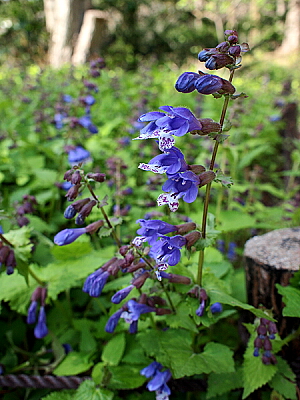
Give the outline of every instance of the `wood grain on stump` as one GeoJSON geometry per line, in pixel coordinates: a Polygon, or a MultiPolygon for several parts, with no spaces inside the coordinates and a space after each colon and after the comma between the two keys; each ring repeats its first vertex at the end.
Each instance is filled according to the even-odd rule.
{"type": "Polygon", "coordinates": [[[288,324],[294,326],[294,321],[288,321],[282,317],[282,310],[284,306],[282,298],[278,293],[275,285],[280,284],[283,286],[287,286],[294,272],[299,271],[300,259],[300,227],[295,228],[290,228],[275,230],[263,235],[254,237],[246,242],[244,253],[245,259],[247,286],[248,303],[256,307],[262,306],[273,310],[274,316],[278,322],[278,329],[280,334],[285,336],[292,329],[292,326],[288,327],[288,324]]]}

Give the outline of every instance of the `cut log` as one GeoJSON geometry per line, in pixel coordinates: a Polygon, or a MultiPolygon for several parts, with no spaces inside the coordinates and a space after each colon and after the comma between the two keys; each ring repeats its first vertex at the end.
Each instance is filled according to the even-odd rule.
{"type": "Polygon", "coordinates": [[[285,336],[295,328],[295,323],[299,326],[299,319],[289,318],[283,318],[282,313],[284,305],[282,301],[282,296],[278,293],[275,285],[280,284],[283,286],[287,286],[294,272],[299,271],[300,259],[300,227],[275,230],[261,236],[255,236],[246,242],[244,253],[245,258],[246,276],[248,303],[256,307],[263,306],[268,309],[272,309],[274,317],[278,320],[277,327],[280,335],[285,336]]]}

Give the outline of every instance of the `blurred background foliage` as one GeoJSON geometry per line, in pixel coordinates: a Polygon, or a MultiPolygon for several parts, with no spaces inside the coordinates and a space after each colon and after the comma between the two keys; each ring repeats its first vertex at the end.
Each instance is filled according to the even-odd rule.
{"type": "MultiPolygon", "coordinates": [[[[162,63],[170,61],[179,66],[186,62],[187,58],[196,56],[200,47],[212,47],[219,41],[223,41],[223,33],[225,29],[236,29],[239,33],[241,42],[246,41],[251,42],[251,49],[259,49],[264,52],[274,51],[281,46],[286,31],[287,15],[290,3],[294,0],[285,1],[281,0],[235,0],[231,1],[217,0],[162,0],[158,1],[142,0],[92,0],[91,7],[109,12],[114,23],[107,36],[100,55],[105,57],[109,63],[129,69],[136,68],[140,61],[146,59],[162,63]]],[[[49,46],[49,36],[46,30],[44,7],[43,0],[0,0],[0,63],[5,63],[27,65],[32,63],[45,64],[47,50],[49,46]]]]}

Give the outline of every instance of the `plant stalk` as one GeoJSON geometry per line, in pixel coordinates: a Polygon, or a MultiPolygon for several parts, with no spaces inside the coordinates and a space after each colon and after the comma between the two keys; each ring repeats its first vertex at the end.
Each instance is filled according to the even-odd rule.
{"type": "MultiPolygon", "coordinates": [[[[202,239],[206,239],[206,231],[208,211],[212,181],[206,185],[206,190],[203,209],[202,224],[201,232],[202,234],[202,239]]],[[[197,282],[196,283],[200,286],[202,286],[202,279],[204,259],[204,249],[199,251],[198,268],[197,282]]],[[[221,126],[221,130],[220,132],[221,134],[226,114],[228,108],[229,100],[230,96],[226,94],[219,122],[221,126]]],[[[219,145],[219,143],[216,139],[213,151],[209,168],[212,171],[214,168],[216,158],[219,145]]],[[[229,80],[229,82],[232,82],[234,73],[235,70],[231,70],[229,80]]]]}

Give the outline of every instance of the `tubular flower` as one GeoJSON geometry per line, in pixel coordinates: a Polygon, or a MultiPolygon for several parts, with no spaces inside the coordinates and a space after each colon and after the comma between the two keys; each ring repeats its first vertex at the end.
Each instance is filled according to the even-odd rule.
{"type": "Polygon", "coordinates": [[[173,146],[173,147],[165,151],[164,153],[157,156],[150,160],[148,164],[141,163],[138,168],[144,170],[162,174],[165,173],[170,174],[174,174],[178,172],[187,171],[187,163],[185,162],[183,153],[177,148],[173,146]]]}
{"type": "Polygon", "coordinates": [[[159,149],[162,151],[172,148],[175,142],[173,136],[182,136],[191,131],[196,130],[201,130],[201,124],[189,109],[182,107],[163,106],[159,108],[164,112],[149,112],[142,115],[138,120],[144,122],[150,122],[140,132],[138,139],[142,139],[155,138],[159,140],[159,149]]]}
{"type": "Polygon", "coordinates": [[[168,180],[163,184],[162,188],[166,193],[162,194],[158,197],[157,202],[158,206],[168,204],[171,211],[176,211],[180,205],[178,200],[182,197],[185,202],[190,203],[194,202],[197,197],[198,193],[198,187],[200,183],[200,178],[195,174],[191,171],[185,171],[172,175],[170,175],[168,180]]]}
{"type": "Polygon", "coordinates": [[[198,74],[190,72],[184,72],[177,80],[175,87],[178,92],[187,93],[187,87],[189,88],[189,92],[195,90],[195,89],[201,94],[207,95],[215,93],[226,94],[234,94],[235,90],[234,86],[228,81],[216,75],[208,74],[199,71],[198,74]],[[186,82],[189,81],[189,83],[186,82]]]}
{"type": "MultiPolygon", "coordinates": [[[[177,235],[172,237],[162,236],[159,241],[152,245],[151,249],[149,254],[154,258],[155,258],[158,265],[163,264],[167,264],[167,266],[174,266],[180,261],[181,255],[180,249],[186,244],[186,240],[182,235],[177,235]]],[[[164,267],[157,269],[166,269],[164,267]]]]}
{"type": "Polygon", "coordinates": [[[73,229],[65,229],[56,234],[54,238],[54,243],[60,246],[63,246],[69,244],[73,242],[80,236],[85,233],[86,233],[86,228],[75,228],[73,229]]]}
{"type": "Polygon", "coordinates": [[[140,371],[140,374],[148,378],[152,378],[147,385],[147,390],[156,392],[156,400],[168,400],[171,393],[171,391],[167,384],[167,383],[172,377],[171,373],[169,369],[162,371],[163,367],[160,363],[154,361],[147,367],[146,367],[140,371]]]}
{"type": "Polygon", "coordinates": [[[68,158],[70,165],[77,165],[78,163],[87,162],[89,159],[90,161],[90,152],[85,149],[81,146],[77,146],[74,148],[69,150],[68,153],[68,158]]]}
{"type": "Polygon", "coordinates": [[[135,242],[138,238],[140,242],[144,242],[146,241],[150,244],[155,243],[158,238],[162,235],[164,235],[168,233],[177,231],[177,227],[160,220],[148,220],[140,219],[135,222],[140,223],[141,227],[141,228],[137,230],[137,233],[141,236],[134,239],[135,242]]]}

